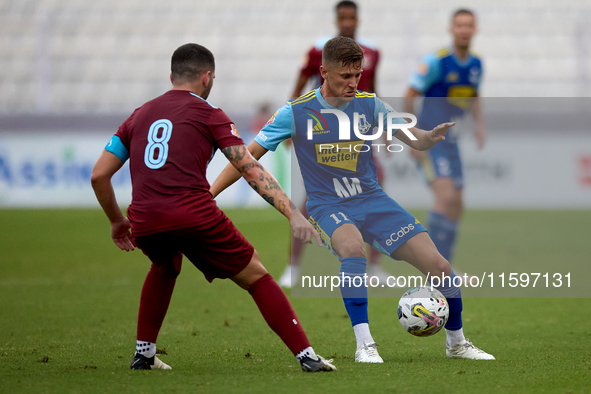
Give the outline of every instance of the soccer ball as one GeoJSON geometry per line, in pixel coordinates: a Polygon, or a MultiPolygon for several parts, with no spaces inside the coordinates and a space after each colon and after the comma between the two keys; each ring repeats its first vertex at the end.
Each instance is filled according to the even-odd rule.
{"type": "Polygon", "coordinates": [[[449,306],[446,299],[438,290],[427,287],[414,287],[404,293],[399,302],[398,309],[398,318],[403,328],[408,332],[416,336],[429,336],[434,334],[441,330],[447,322],[449,315],[449,306]]]}

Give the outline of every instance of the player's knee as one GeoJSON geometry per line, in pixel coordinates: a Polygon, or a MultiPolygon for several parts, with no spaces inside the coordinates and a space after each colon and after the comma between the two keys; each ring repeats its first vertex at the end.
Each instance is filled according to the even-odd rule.
{"type": "Polygon", "coordinates": [[[361,257],[366,258],[366,251],[365,246],[362,242],[354,241],[343,245],[338,252],[340,256],[344,258],[349,257],[361,257]]]}
{"type": "Polygon", "coordinates": [[[441,192],[437,197],[437,201],[445,210],[446,211],[453,209],[456,204],[457,206],[457,199],[452,192],[441,192]]]}
{"type": "Polygon", "coordinates": [[[439,276],[443,275],[447,276],[451,276],[451,272],[452,272],[450,264],[442,255],[437,252],[433,259],[432,267],[431,269],[432,275],[439,276]]]}
{"type": "Polygon", "coordinates": [[[250,262],[246,268],[248,271],[248,275],[252,282],[253,283],[268,273],[267,269],[263,265],[259,256],[256,250],[255,250],[252,257],[250,262]]]}
{"type": "Polygon", "coordinates": [[[252,284],[253,284],[268,273],[266,269],[263,265],[258,254],[255,250],[251,259],[248,265],[237,275],[231,279],[237,284],[244,289],[248,290],[252,284]]]}
{"type": "Polygon", "coordinates": [[[152,264],[151,269],[153,271],[159,275],[168,278],[177,278],[180,273],[180,270],[178,269],[173,265],[160,265],[152,264]]]}

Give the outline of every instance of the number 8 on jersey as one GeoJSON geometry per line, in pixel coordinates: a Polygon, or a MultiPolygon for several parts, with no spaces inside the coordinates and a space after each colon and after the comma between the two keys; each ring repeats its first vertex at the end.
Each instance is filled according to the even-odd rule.
{"type": "Polygon", "coordinates": [[[144,161],[147,167],[151,169],[157,169],[162,167],[166,162],[168,155],[168,141],[170,140],[173,126],[170,120],[166,119],[161,119],[154,122],[150,127],[147,138],[149,140],[145,150],[144,161]],[[158,153],[157,157],[153,157],[157,148],[158,149],[158,153]],[[159,130],[162,130],[162,135],[158,137],[159,130]]]}

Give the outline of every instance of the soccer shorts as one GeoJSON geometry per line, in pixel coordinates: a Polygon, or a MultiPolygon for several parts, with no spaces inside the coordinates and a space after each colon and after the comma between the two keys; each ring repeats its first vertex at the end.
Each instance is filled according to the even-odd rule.
{"type": "Polygon", "coordinates": [[[463,180],[462,165],[457,144],[453,143],[447,143],[444,141],[439,143],[432,148],[426,151],[422,161],[418,163],[418,167],[428,184],[439,178],[451,178],[456,189],[463,189],[463,180]]]}
{"type": "Polygon", "coordinates": [[[363,194],[347,201],[332,204],[316,205],[308,203],[307,209],[310,215],[310,221],[315,227],[321,236],[324,243],[332,253],[341,259],[337,252],[332,248],[331,240],[332,234],[337,228],[347,223],[354,224],[362,234],[363,240],[380,252],[388,256],[408,240],[418,233],[426,231],[424,227],[417,219],[381,190],[363,194]]]}
{"type": "Polygon", "coordinates": [[[238,230],[231,221],[224,213],[221,221],[211,228],[190,227],[172,230],[136,237],[136,244],[150,259],[160,272],[169,277],[176,277],[180,273],[182,257],[184,255],[201,271],[209,282],[216,278],[230,278],[241,272],[251,261],[254,251],[253,247],[238,230]]]}

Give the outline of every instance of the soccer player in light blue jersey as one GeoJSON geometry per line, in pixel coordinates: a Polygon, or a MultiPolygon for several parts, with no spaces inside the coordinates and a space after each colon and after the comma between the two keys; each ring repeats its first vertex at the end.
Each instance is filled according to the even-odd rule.
{"type": "MultiPolygon", "coordinates": [[[[471,108],[475,121],[475,135],[479,149],[484,145],[486,135],[478,95],[479,87],[482,75],[482,66],[480,58],[469,51],[470,43],[476,31],[476,21],[472,10],[460,9],[453,14],[450,31],[453,37],[453,45],[449,48],[444,48],[433,54],[426,55],[418,70],[411,75],[405,101],[405,110],[414,114],[414,98],[420,95],[425,97],[422,110],[418,122],[418,127],[427,129],[443,122],[458,120],[471,108]]],[[[428,214],[428,223],[430,234],[440,253],[451,263],[456,239],[457,226],[463,210],[462,194],[463,184],[462,166],[456,136],[450,133],[444,141],[428,151],[420,152],[415,150],[411,152],[435,196],[434,206],[428,214]]]]}
{"type": "MultiPolygon", "coordinates": [[[[276,112],[249,146],[249,150],[257,159],[270,150],[274,151],[280,142],[291,137],[302,174],[308,200],[307,207],[310,219],[321,235],[325,244],[341,261],[341,274],[350,277],[363,277],[366,272],[366,253],[364,242],[395,259],[407,261],[426,275],[455,277],[449,263],[439,253],[420,222],[383,192],[377,181],[371,143],[356,136],[349,124],[350,138],[341,138],[339,122],[334,114],[322,113],[323,110],[339,110],[352,120],[357,113],[359,133],[373,135],[375,126],[382,123],[386,129],[388,114],[396,111],[372,93],[356,91],[362,71],[363,51],[352,38],[337,37],[328,41],[323,48],[322,76],[324,81],[321,87],[290,101],[276,112]]],[[[349,288],[345,284],[341,290],[347,312],[351,320],[357,343],[355,362],[383,363],[369,329],[367,287],[349,288]]],[[[461,317],[462,307],[461,290],[447,281],[447,285],[437,287],[448,299],[450,314],[446,327],[447,338],[446,353],[449,358],[491,359],[495,357],[475,347],[464,337],[461,317]]],[[[428,131],[412,127],[395,131],[394,136],[414,149],[425,150],[444,140],[447,130],[455,123],[444,123],[428,131]]],[[[210,191],[214,197],[239,178],[239,171],[227,166],[212,185],[210,191]]],[[[407,122],[395,117],[394,123],[401,125],[407,122]]]]}

